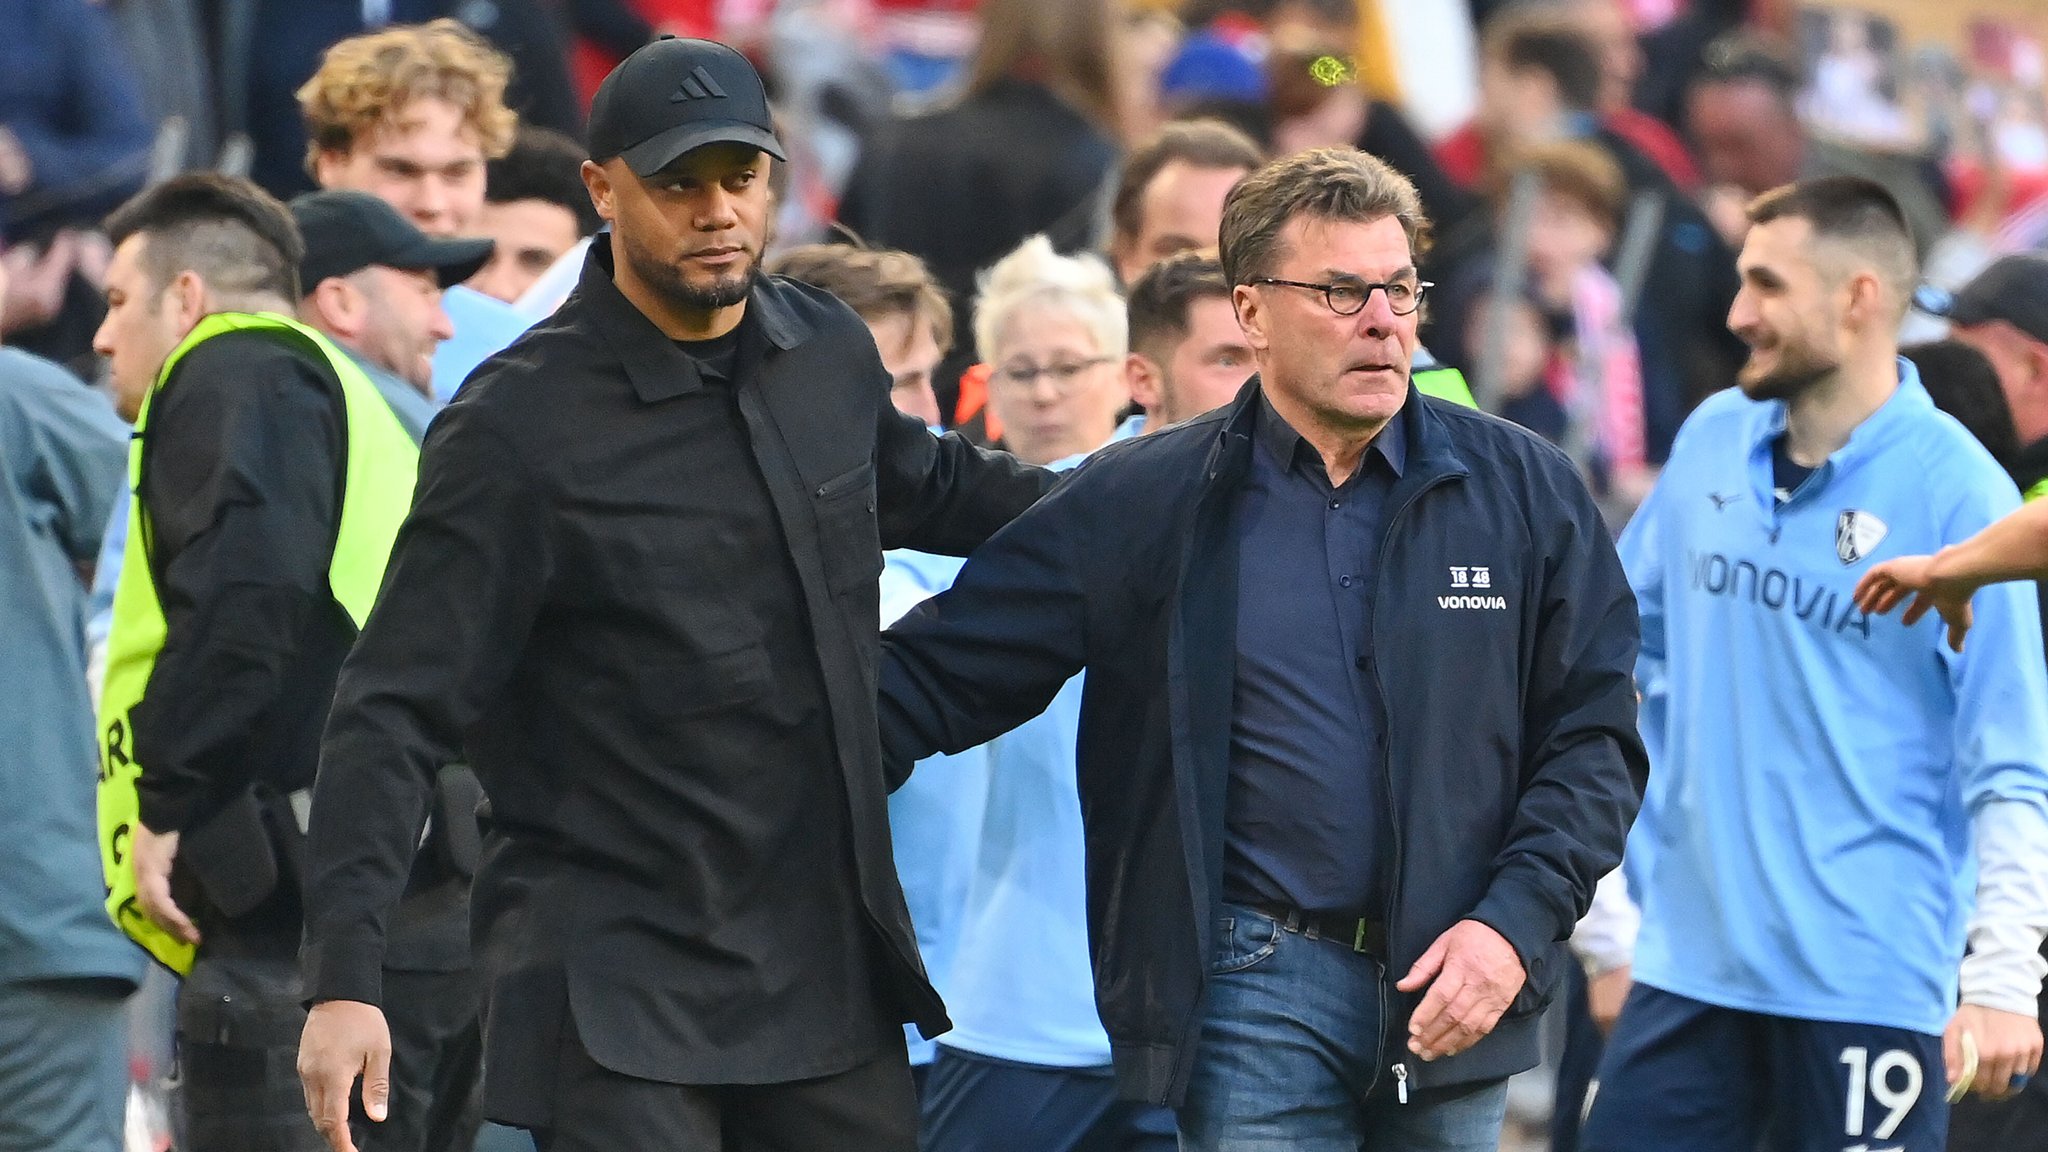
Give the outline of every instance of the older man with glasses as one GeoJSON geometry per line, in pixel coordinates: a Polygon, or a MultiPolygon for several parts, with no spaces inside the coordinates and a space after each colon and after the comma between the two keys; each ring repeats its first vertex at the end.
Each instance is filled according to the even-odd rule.
{"type": "Polygon", "coordinates": [[[1425,221],[1413,185],[1375,157],[1344,147],[1303,152],[1248,175],[1226,204],[1220,256],[1257,369],[1231,406],[1100,452],[969,560],[954,585],[885,634],[879,721],[892,765],[992,738],[1036,715],[1077,671],[1088,671],[1075,733],[1096,999],[1124,1097],[1175,1106],[1181,1148],[1480,1152],[1498,1147],[1508,1076],[1538,1061],[1537,1019],[1569,962],[1560,945],[1619,856],[1645,780],[1632,674],[1639,637],[1633,603],[1608,533],[1570,461],[1525,430],[1423,394],[1411,384],[1423,283],[1415,268],[1425,221]]]}

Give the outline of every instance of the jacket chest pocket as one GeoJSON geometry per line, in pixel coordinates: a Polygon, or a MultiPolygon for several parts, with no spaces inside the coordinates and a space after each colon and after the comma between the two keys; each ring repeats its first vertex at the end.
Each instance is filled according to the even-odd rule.
{"type": "Polygon", "coordinates": [[[811,491],[820,544],[821,558],[831,590],[836,594],[860,591],[873,592],[883,565],[876,512],[875,469],[872,462],[867,462],[818,484],[811,491]]]}

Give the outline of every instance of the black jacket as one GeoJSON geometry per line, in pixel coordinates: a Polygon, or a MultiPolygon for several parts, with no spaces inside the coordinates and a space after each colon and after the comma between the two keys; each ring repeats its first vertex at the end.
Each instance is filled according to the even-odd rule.
{"type": "MultiPolygon", "coordinates": [[[[1221,872],[1233,696],[1238,554],[1232,514],[1250,462],[1257,378],[1230,408],[1102,450],[971,559],[951,588],[885,633],[880,717],[891,766],[984,742],[1038,712],[1071,674],[1086,668],[1077,760],[1087,842],[1089,919],[1098,1001],[1125,1096],[1170,1104],[1182,1097],[1195,1050],[1221,872]]],[[[1636,608],[1609,536],[1576,472],[1561,453],[1510,423],[1410,393],[1406,469],[1391,494],[1373,627],[1388,726],[1389,805],[1394,815],[1394,883],[1388,911],[1390,972],[1401,976],[1440,934],[1464,917],[1489,923],[1517,949],[1530,983],[1492,1035],[1461,1055],[1423,1066],[1389,1043],[1387,1062],[1407,1061],[1419,1087],[1501,1078],[1537,1062],[1536,1017],[1568,962],[1561,944],[1586,908],[1597,879],[1617,864],[1647,773],[1635,723],[1636,608]]],[[[1417,996],[1391,1005],[1385,1035],[1402,1038],[1417,996]]]]}
{"type": "Polygon", "coordinates": [[[765,277],[754,289],[740,333],[736,383],[712,382],[613,286],[609,237],[598,236],[578,290],[553,317],[481,367],[428,431],[413,511],[399,536],[379,601],[341,675],[313,803],[307,987],[312,998],[375,1001],[382,928],[420,824],[433,769],[466,753],[490,799],[492,824],[473,891],[473,930],[486,1001],[486,1114],[542,1127],[568,1009],[590,1056],[617,1073],[677,1083],[763,1083],[833,1073],[874,1055],[906,1016],[932,1034],[946,1027],[942,1004],[925,980],[891,856],[874,703],[882,547],[964,554],[1039,497],[1052,476],[927,429],[891,408],[888,381],[865,325],[837,299],[797,283],[765,277]]]}

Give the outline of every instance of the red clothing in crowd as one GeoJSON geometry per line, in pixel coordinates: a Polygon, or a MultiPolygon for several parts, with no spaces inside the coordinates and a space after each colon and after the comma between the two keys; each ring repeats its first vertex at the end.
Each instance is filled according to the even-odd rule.
{"type": "MultiPolygon", "coordinates": [[[[1605,114],[1603,125],[1656,164],[1680,190],[1689,194],[1699,190],[1701,177],[1696,164],[1680,138],[1667,124],[1633,107],[1605,114]]],[[[1473,188],[1483,179],[1486,171],[1486,144],[1476,122],[1469,122],[1437,144],[1435,155],[1445,174],[1462,187],[1473,188]]]]}

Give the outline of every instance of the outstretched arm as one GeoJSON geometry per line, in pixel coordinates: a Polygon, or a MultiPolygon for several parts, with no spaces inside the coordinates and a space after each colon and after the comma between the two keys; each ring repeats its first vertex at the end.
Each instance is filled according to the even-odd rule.
{"type": "Polygon", "coordinates": [[[1937,611],[1947,625],[1950,646],[1959,653],[1973,621],[1971,598],[1983,586],[2015,580],[2048,578],[2048,501],[2035,501],[1988,525],[1974,536],[1929,555],[1899,557],[1875,566],[1859,583],[1854,595],[1859,608],[1872,614],[1885,614],[1906,603],[1903,621],[1909,627],[1931,610],[1937,611]]]}

